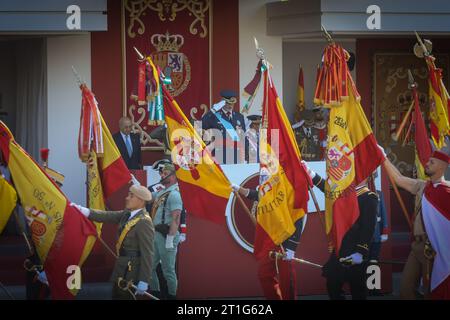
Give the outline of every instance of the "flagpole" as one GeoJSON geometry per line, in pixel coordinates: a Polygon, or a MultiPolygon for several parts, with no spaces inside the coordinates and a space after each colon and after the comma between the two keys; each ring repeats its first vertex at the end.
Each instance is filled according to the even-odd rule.
{"type": "Polygon", "coordinates": [[[233,190],[234,193],[238,200],[238,201],[246,213],[247,213],[254,225],[256,225],[256,219],[255,217],[250,211],[246,205],[242,198],[238,192],[233,190]]]}
{"type": "Polygon", "coordinates": [[[397,198],[399,202],[403,213],[408,224],[410,230],[412,231],[412,223],[411,221],[405,205],[402,198],[400,194],[397,186],[393,178],[389,173],[388,170],[384,170],[386,171],[397,198]]]}
{"type": "Polygon", "coordinates": [[[324,229],[326,234],[326,228],[325,223],[322,216],[321,215],[320,207],[319,207],[317,199],[313,190],[308,183],[308,189],[313,199],[314,204],[316,209],[316,213],[318,214],[322,225],[324,229]]]}

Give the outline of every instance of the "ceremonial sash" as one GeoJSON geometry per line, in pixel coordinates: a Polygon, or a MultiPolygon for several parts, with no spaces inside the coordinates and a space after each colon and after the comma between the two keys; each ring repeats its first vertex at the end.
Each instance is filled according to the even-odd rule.
{"type": "Polygon", "coordinates": [[[120,235],[118,241],[116,245],[116,249],[117,255],[119,255],[120,249],[125,238],[129,231],[142,219],[146,219],[147,218],[145,215],[142,217],[138,216],[129,221],[125,226],[120,235]]]}
{"type": "Polygon", "coordinates": [[[217,113],[213,113],[220,122],[224,127],[231,138],[234,142],[238,142],[240,140],[238,135],[232,124],[222,117],[219,113],[220,112],[215,112],[217,113]]]}

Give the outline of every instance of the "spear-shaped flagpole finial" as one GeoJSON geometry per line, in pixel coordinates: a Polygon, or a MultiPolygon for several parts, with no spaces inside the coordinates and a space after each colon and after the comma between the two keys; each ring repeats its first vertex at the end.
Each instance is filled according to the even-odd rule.
{"type": "Polygon", "coordinates": [[[410,69],[408,69],[408,80],[409,84],[408,85],[409,89],[417,88],[418,85],[417,84],[415,81],[415,80],[410,69]]]}
{"type": "Polygon", "coordinates": [[[326,39],[330,44],[334,44],[334,41],[329,33],[326,28],[322,25],[321,26],[321,30],[323,33],[326,39]]]}
{"type": "Polygon", "coordinates": [[[145,56],[135,47],[133,47],[138,56],[139,60],[141,61],[145,59],[145,56]]]}
{"type": "Polygon", "coordinates": [[[84,83],[81,79],[81,78],[73,65],[71,67],[74,75],[76,79],[78,85],[80,86],[84,83]]]}
{"type": "Polygon", "coordinates": [[[265,54],[263,49],[259,47],[259,45],[258,41],[255,36],[254,39],[256,51],[256,56],[261,60],[265,60],[265,54]]]}

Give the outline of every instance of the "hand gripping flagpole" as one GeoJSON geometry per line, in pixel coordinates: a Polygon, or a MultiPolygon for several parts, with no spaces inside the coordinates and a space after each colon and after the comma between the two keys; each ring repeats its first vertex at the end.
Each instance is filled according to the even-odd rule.
{"type": "MultiPolygon", "coordinates": [[[[314,263],[307,260],[295,257],[291,260],[300,264],[305,264],[318,268],[322,268],[323,266],[319,264],[314,263]]],[[[283,258],[287,255],[280,252],[272,251],[270,251],[269,256],[276,259],[283,258]]]]}
{"type": "MultiPolygon", "coordinates": [[[[132,281],[127,281],[121,277],[118,278],[117,286],[121,289],[125,291],[128,291],[133,297],[136,301],[135,293],[132,292],[131,289],[133,289],[136,291],[138,288],[134,285],[132,281]]],[[[154,300],[161,300],[146,291],[144,291],[143,294],[144,295],[154,300]]]]}

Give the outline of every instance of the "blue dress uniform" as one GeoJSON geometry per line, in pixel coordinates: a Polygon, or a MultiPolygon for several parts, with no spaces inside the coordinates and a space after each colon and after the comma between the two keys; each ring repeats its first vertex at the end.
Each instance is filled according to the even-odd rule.
{"type": "MultiPolygon", "coordinates": [[[[329,259],[323,267],[322,274],[327,280],[327,289],[330,299],[335,300],[344,300],[345,298],[342,289],[344,283],[349,282],[352,299],[363,300],[367,298],[366,273],[367,263],[356,264],[349,266],[343,265],[339,260],[339,258],[347,257],[356,252],[361,254],[365,260],[367,260],[374,231],[379,199],[376,193],[370,191],[367,187],[357,189],[358,201],[358,205],[360,209],[360,214],[358,218],[344,236],[338,253],[332,252],[329,259]]],[[[323,193],[325,189],[325,182],[317,173],[313,179],[313,182],[323,193]]]]}
{"type": "MultiPolygon", "coordinates": [[[[218,129],[222,134],[222,141],[227,143],[225,145],[220,142],[216,141],[212,153],[213,157],[221,151],[223,154],[222,159],[215,159],[224,164],[230,164],[243,163],[245,156],[245,140],[244,135],[246,128],[244,116],[240,112],[232,111],[228,115],[223,108],[216,112],[211,110],[204,115],[202,119],[202,129],[207,131],[207,136],[209,129],[218,129]],[[230,155],[227,156],[227,153],[234,153],[234,156],[230,155]]],[[[234,98],[234,102],[236,94],[231,91],[222,91],[221,94],[223,98],[227,101],[234,98]]],[[[214,142],[211,139],[210,142],[214,142]]]]}
{"type": "Polygon", "coordinates": [[[373,234],[372,244],[370,248],[369,260],[374,262],[378,262],[381,249],[381,235],[387,234],[388,223],[387,220],[387,214],[384,199],[383,193],[381,191],[377,191],[380,200],[378,206],[376,218],[374,236],[373,234]]]}
{"type": "Polygon", "coordinates": [[[154,247],[155,245],[154,257],[152,267],[152,274],[150,286],[152,292],[160,292],[159,280],[156,269],[159,263],[161,263],[162,272],[167,282],[168,295],[172,298],[175,298],[178,285],[175,267],[177,252],[177,247],[180,240],[179,237],[179,231],[177,231],[174,241],[174,245],[172,249],[167,249],[165,245],[166,243],[166,235],[163,234],[159,226],[170,226],[172,222],[172,217],[171,212],[178,210],[183,210],[183,206],[178,184],[176,184],[153,194],[155,201],[154,201],[151,214],[154,222],[156,233],[155,231],[154,247]]]}

